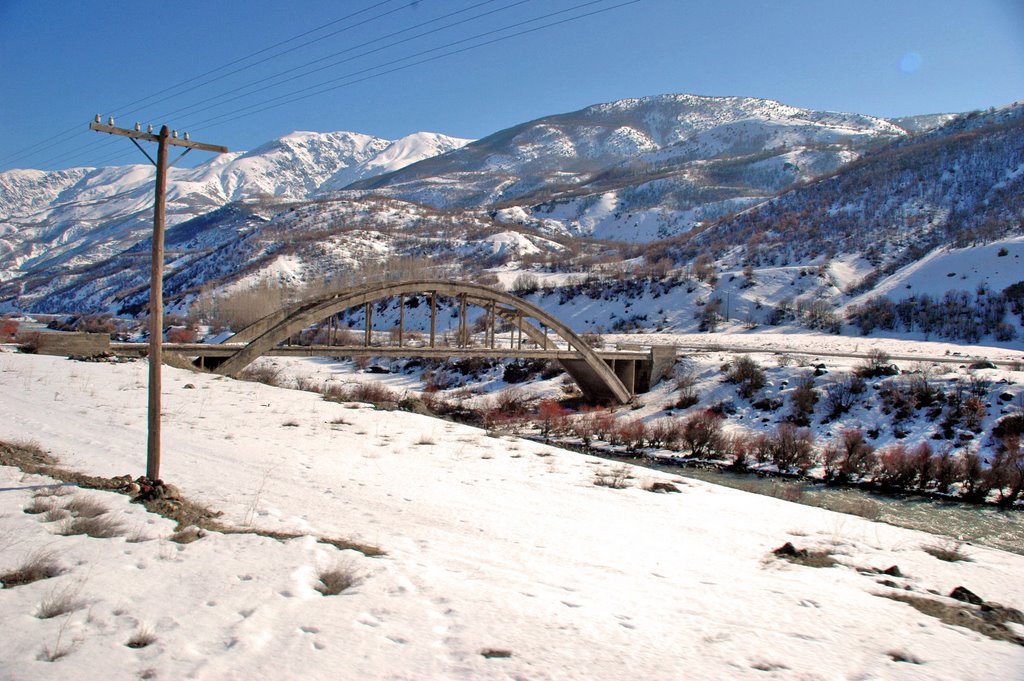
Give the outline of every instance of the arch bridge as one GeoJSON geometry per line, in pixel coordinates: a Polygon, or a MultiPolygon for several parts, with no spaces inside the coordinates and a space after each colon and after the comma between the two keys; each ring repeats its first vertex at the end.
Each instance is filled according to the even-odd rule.
{"type": "Polygon", "coordinates": [[[637,392],[644,392],[671,369],[675,359],[674,346],[611,350],[595,349],[564,323],[536,305],[501,290],[478,284],[443,280],[417,279],[363,284],[313,296],[265,316],[219,344],[165,344],[165,351],[200,357],[202,362],[218,374],[236,376],[257,358],[265,355],[348,356],[527,358],[547,359],[559,362],[579,386],[587,400],[628,403],[637,392]],[[361,346],[350,342],[351,330],[345,330],[346,344],[335,345],[334,317],[345,310],[364,308],[365,324],[361,346]],[[398,298],[399,324],[387,334],[391,345],[382,344],[373,334],[374,302],[398,298]],[[406,331],[407,299],[425,297],[429,300],[429,336],[406,331]],[[458,307],[458,325],[453,344],[449,334],[438,337],[438,297],[450,298],[458,307]],[[328,321],[328,344],[293,346],[288,341],[311,325],[328,321]],[[484,309],[483,327],[478,321],[471,330],[467,313],[469,305],[484,309]]]}

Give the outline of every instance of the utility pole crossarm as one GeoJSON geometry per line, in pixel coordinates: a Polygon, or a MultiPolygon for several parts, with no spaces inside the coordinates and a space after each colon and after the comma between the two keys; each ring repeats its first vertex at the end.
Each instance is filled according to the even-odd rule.
{"type": "MultiPolygon", "coordinates": [[[[88,124],[91,130],[152,142],[159,142],[159,135],[144,131],[121,128],[95,122],[88,124]]],[[[169,145],[220,153],[225,153],[229,152],[228,147],[209,144],[174,137],[170,137],[166,140],[169,145]]]]}
{"type": "Polygon", "coordinates": [[[163,303],[164,232],[165,228],[167,174],[169,166],[168,159],[168,146],[186,147],[179,158],[193,149],[222,153],[228,152],[227,147],[196,142],[188,139],[187,132],[181,140],[163,124],[158,134],[141,130],[137,122],[135,130],[114,127],[112,117],[107,125],[101,123],[99,115],[89,126],[91,130],[127,137],[152,161],[147,152],[139,145],[138,140],[158,143],[156,172],[149,311],[150,315],[148,410],[147,447],[147,479],[158,480],[160,476],[161,450],[161,375],[164,314],[163,303]]]}

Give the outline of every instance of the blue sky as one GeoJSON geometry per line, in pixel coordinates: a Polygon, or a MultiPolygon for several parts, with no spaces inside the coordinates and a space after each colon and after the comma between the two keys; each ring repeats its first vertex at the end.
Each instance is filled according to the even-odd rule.
{"type": "Polygon", "coordinates": [[[394,139],[422,129],[475,139],[526,120],[616,99],[674,92],[764,97],[803,107],[887,116],[974,110],[1024,99],[1024,3],[1019,0],[861,0],[857,2],[721,0],[702,2],[679,0],[567,0],[177,0],[173,2],[37,0],[0,0],[0,170],[139,162],[143,158],[128,141],[87,131],[87,123],[95,113],[116,114],[118,126],[138,121],[190,130],[194,139],[246,150],[294,130],[350,130],[394,139]],[[380,72],[564,19],[570,21],[388,73],[380,72]],[[269,47],[266,52],[159,95],[165,101],[140,100],[269,47]],[[347,61],[286,83],[277,83],[274,74],[301,75],[301,64],[323,59],[307,69],[347,61]],[[336,88],[296,102],[295,90],[336,88]],[[242,98],[220,104],[215,98],[235,89],[242,98]],[[288,103],[254,113],[275,96],[288,103]],[[394,44],[431,29],[432,34],[394,44]],[[285,54],[280,51],[322,38],[285,54]],[[264,62],[225,76],[262,58],[264,62]],[[303,38],[270,47],[307,32],[303,38]]]}

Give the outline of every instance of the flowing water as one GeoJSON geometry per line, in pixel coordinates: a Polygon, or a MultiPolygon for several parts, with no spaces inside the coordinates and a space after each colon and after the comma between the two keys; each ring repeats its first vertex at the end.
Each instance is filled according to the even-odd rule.
{"type": "Polygon", "coordinates": [[[1024,512],[1000,510],[994,507],[930,499],[911,495],[878,494],[854,488],[827,487],[822,484],[804,483],[702,468],[652,463],[651,467],[685,477],[753,492],[792,499],[799,497],[798,502],[841,512],[850,512],[893,525],[923,531],[957,540],[1024,554],[1024,512]]]}

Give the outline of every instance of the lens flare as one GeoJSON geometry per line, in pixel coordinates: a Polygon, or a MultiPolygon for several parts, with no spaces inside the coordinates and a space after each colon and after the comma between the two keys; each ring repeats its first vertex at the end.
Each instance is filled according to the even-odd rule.
{"type": "Polygon", "coordinates": [[[908,52],[900,59],[900,69],[905,73],[911,73],[917,71],[921,66],[923,61],[921,55],[916,52],[908,52]]]}

